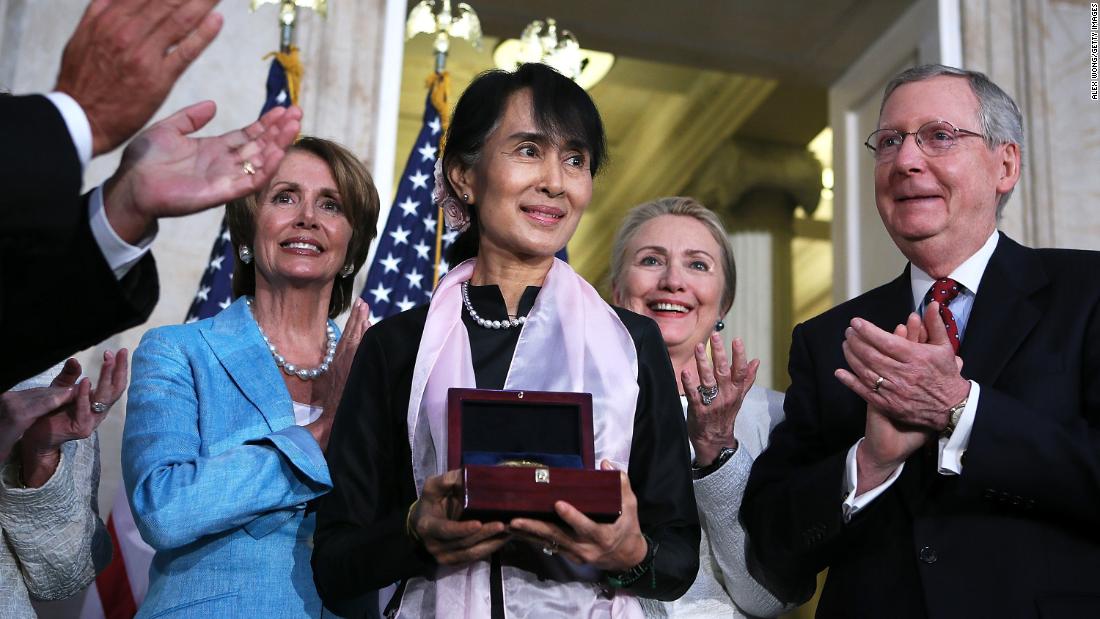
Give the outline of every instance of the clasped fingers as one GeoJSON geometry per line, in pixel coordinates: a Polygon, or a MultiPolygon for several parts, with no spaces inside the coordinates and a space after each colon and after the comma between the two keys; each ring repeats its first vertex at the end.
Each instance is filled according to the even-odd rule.
{"type": "Polygon", "coordinates": [[[482,559],[493,553],[510,539],[507,527],[501,522],[482,523],[475,521],[454,521],[434,516],[425,516],[418,521],[417,530],[426,548],[441,565],[458,565],[482,559]]]}

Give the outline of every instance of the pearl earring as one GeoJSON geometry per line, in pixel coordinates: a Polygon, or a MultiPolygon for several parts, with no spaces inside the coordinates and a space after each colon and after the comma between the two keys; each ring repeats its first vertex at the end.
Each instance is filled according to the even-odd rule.
{"type": "Polygon", "coordinates": [[[720,319],[716,322],[715,327],[715,331],[719,332],[723,330],[725,328],[725,324],[723,320],[720,319]]]}
{"type": "Polygon", "coordinates": [[[463,201],[467,203],[469,203],[469,194],[467,193],[463,193],[462,196],[463,201]]]}

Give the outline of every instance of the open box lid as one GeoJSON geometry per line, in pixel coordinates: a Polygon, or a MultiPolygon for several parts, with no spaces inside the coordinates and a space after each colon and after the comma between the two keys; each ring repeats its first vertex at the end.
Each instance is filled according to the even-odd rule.
{"type": "Polygon", "coordinates": [[[448,392],[448,469],[453,470],[468,464],[486,464],[485,459],[498,455],[502,458],[536,459],[546,466],[561,466],[591,470],[595,469],[591,394],[585,393],[493,390],[461,388],[451,388],[448,392]]]}

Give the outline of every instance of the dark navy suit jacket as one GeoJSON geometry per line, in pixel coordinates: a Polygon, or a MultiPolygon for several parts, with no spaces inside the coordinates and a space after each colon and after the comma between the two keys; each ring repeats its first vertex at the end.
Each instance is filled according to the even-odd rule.
{"type": "Polygon", "coordinates": [[[909,458],[898,481],[846,525],[841,516],[846,451],[864,434],[866,404],[833,377],[834,369],[847,366],[840,347],[850,318],[860,316],[889,331],[913,309],[908,268],[900,277],[794,328],[790,361],[791,387],[785,399],[786,420],[771,434],[770,447],[757,459],[748,484],[741,514],[749,536],[750,553],[761,578],[783,598],[803,601],[813,590],[813,575],[828,566],[829,573],[818,608],[819,617],[1100,617],[1100,252],[1024,248],[1003,234],[982,278],[959,354],[964,359],[963,376],[980,384],[980,399],[960,477],[937,474],[935,449],[922,449],[909,458]]]}
{"type": "Polygon", "coordinates": [[[0,153],[0,334],[6,347],[0,366],[0,392],[22,379],[37,374],[78,351],[98,343],[113,334],[145,321],[155,304],[159,293],[155,264],[149,253],[120,281],[114,276],[92,235],[88,220],[87,196],[80,196],[82,170],[78,155],[61,115],[49,100],[41,96],[0,96],[0,136],[4,136],[0,153]]]}

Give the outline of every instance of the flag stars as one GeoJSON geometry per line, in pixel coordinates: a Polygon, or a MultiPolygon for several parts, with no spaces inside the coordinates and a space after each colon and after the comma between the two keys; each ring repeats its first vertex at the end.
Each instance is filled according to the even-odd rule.
{"type": "Polygon", "coordinates": [[[441,277],[446,274],[449,270],[449,266],[446,260],[440,259],[438,267],[439,272],[439,276],[441,277]]]}
{"type": "MultiPolygon", "coordinates": [[[[444,130],[442,119],[429,108],[422,130],[413,147],[408,166],[399,178],[398,193],[393,202],[394,212],[380,236],[383,243],[373,260],[382,268],[372,267],[369,283],[363,288],[362,297],[371,302],[370,319],[372,323],[399,311],[406,311],[430,299],[435,281],[437,231],[441,229],[440,216],[430,196],[433,185],[433,165],[443,153],[438,141],[444,130]]],[[[450,244],[457,237],[457,233],[448,233],[444,236],[450,244]]],[[[448,266],[445,262],[440,265],[442,274],[448,271],[448,266]]]]}
{"type": "Polygon", "coordinates": [[[232,303],[232,298],[230,297],[226,297],[224,301],[218,303],[219,307],[224,310],[228,308],[232,303]]]}
{"type": "Polygon", "coordinates": [[[384,273],[394,272],[398,272],[398,267],[401,261],[401,258],[397,258],[392,255],[392,252],[388,252],[386,258],[380,261],[384,268],[384,273]]]}
{"type": "Polygon", "coordinates": [[[223,260],[224,262],[224,255],[219,255],[211,260],[209,267],[211,271],[221,270],[222,265],[223,260]]]}
{"type": "Polygon", "coordinates": [[[377,304],[383,302],[389,302],[389,296],[393,288],[387,288],[383,286],[381,282],[376,287],[368,292],[374,297],[374,303],[377,304]]]}
{"type": "Polygon", "coordinates": [[[409,281],[410,288],[421,288],[421,281],[424,276],[419,273],[417,269],[414,269],[410,272],[405,274],[405,278],[409,281]]]}
{"type": "Polygon", "coordinates": [[[420,169],[414,174],[409,176],[408,179],[413,185],[413,189],[427,189],[427,180],[430,179],[428,175],[423,173],[420,169]]]}
{"type": "Polygon", "coordinates": [[[459,232],[452,230],[443,234],[442,237],[444,244],[448,246],[454,242],[459,232]]]}
{"type": "Polygon", "coordinates": [[[434,161],[437,149],[429,143],[424,143],[418,150],[418,151],[422,158],[422,162],[434,161]]]}
{"type": "Polygon", "coordinates": [[[395,245],[406,244],[408,243],[408,237],[411,231],[404,229],[401,225],[394,231],[389,233],[394,240],[395,245]]]}
{"type": "Polygon", "coordinates": [[[412,200],[411,196],[407,196],[403,202],[398,205],[404,213],[404,216],[416,216],[418,207],[420,206],[420,202],[412,200]]]}
{"type": "Polygon", "coordinates": [[[208,300],[208,296],[211,290],[209,286],[201,286],[196,294],[196,299],[205,302],[208,300]]]}
{"type": "Polygon", "coordinates": [[[226,229],[224,229],[220,237],[220,240],[228,243],[231,239],[231,236],[229,231],[227,227],[226,229]]]}

